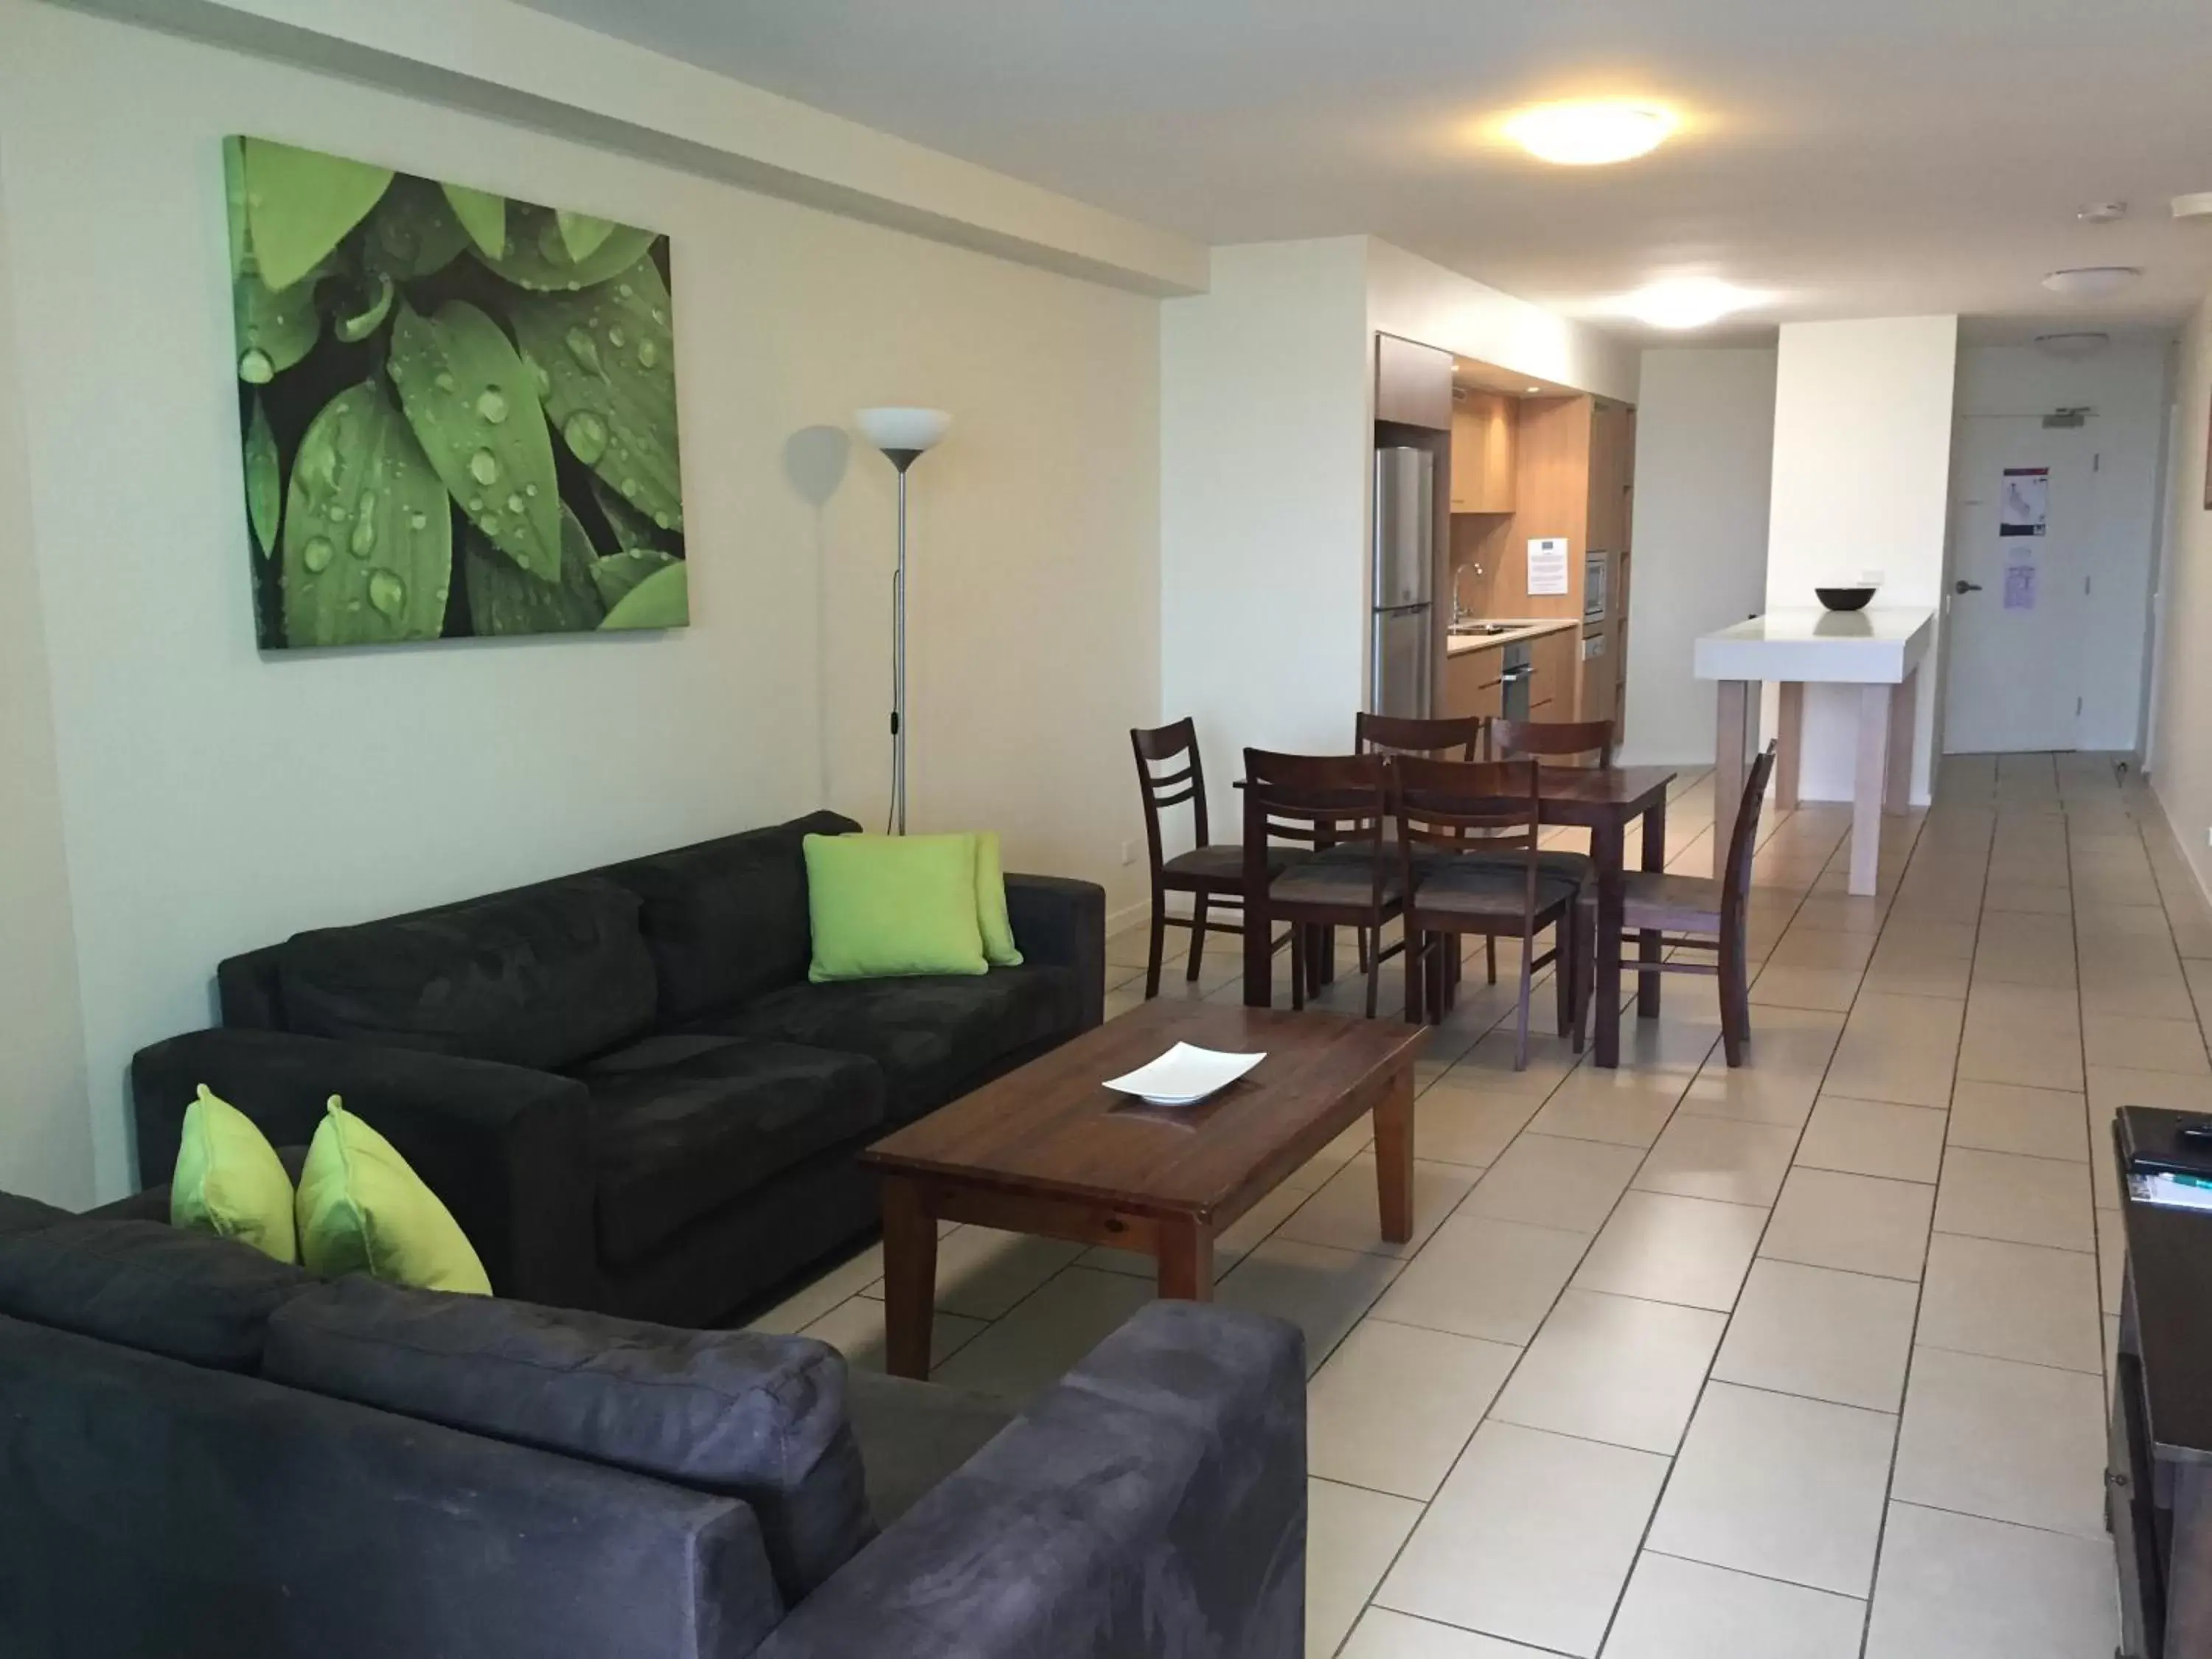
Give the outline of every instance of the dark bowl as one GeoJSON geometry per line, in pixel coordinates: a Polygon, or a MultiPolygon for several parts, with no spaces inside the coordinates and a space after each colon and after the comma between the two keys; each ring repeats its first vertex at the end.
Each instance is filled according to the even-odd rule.
{"type": "Polygon", "coordinates": [[[1816,595],[1823,606],[1832,611],[1854,611],[1864,609],[1877,590],[1872,586],[1851,586],[1848,587],[1815,587],[1816,595]]]}

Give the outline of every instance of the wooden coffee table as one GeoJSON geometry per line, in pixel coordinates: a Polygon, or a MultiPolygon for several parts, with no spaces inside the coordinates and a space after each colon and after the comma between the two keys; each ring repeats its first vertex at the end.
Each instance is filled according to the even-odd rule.
{"type": "Polygon", "coordinates": [[[1412,1237],[1413,1064],[1425,1030],[1393,1020],[1362,1020],[1317,1011],[1291,1012],[1158,1000],[1091,1031],[894,1133],[861,1155],[882,1173],[888,1370],[896,1376],[926,1377],[929,1365],[938,1221],[945,1218],[1153,1255],[1162,1297],[1211,1299],[1215,1237],[1364,1115],[1373,1113],[1381,1237],[1399,1243],[1412,1237]],[[1228,1051],[1264,1050],[1268,1057],[1243,1079],[1194,1108],[1157,1109],[1103,1088],[1101,1080],[1139,1067],[1178,1041],[1228,1051]]]}

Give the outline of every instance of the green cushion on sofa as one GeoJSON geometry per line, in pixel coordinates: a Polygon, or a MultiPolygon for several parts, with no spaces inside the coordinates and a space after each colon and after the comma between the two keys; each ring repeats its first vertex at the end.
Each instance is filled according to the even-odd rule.
{"type": "Polygon", "coordinates": [[[999,835],[985,830],[973,835],[976,853],[976,878],[979,925],[986,958],[992,966],[1020,966],[1024,960],[1013,936],[1006,898],[999,835]]]}
{"type": "Polygon", "coordinates": [[[201,1085],[184,1114],[170,1195],[171,1224],[246,1243],[281,1262],[295,1264],[299,1259],[293,1183],[276,1150],[252,1119],[201,1085]]]}
{"type": "Polygon", "coordinates": [[[988,971],[978,913],[975,839],[964,834],[921,836],[808,836],[804,840],[812,953],[808,978],[814,982],[933,974],[980,975],[988,971]]]}
{"type": "Polygon", "coordinates": [[[297,1189],[298,1225],[302,1260],[310,1271],[326,1279],[362,1271],[384,1282],[416,1288],[489,1296],[492,1289],[480,1259],[449,1211],[386,1139],[364,1121],[344,1110],[334,1095],[311,1144],[297,1189]]]}

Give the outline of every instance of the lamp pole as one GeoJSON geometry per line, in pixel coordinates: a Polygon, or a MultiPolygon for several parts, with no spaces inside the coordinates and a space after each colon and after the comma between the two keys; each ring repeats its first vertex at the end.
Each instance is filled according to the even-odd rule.
{"type": "Polygon", "coordinates": [[[867,439],[890,459],[896,471],[896,554],[893,586],[892,696],[890,722],[892,772],[888,833],[903,836],[907,830],[907,782],[906,610],[908,562],[908,473],[916,459],[942,438],[951,418],[942,410],[916,408],[874,408],[860,410],[857,420],[867,439]]]}

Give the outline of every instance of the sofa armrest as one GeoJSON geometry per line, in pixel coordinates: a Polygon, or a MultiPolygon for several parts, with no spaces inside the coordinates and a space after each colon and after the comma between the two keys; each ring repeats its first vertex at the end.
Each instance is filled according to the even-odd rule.
{"type": "Polygon", "coordinates": [[[1016,942],[1025,960],[1075,969],[1080,984],[1079,1030],[1086,1030],[1103,1023],[1105,970],[1105,914],[1103,889],[1096,884],[1071,878],[1011,873],[1005,878],[1010,919],[1016,942]]]}
{"type": "Polygon", "coordinates": [[[757,1659],[1140,1659],[1169,1653],[1232,1659],[1294,1659],[1303,1652],[1306,1500],[1304,1380],[1300,1334],[1276,1320],[1195,1304],[1160,1302],[1142,1310],[1018,1419],[795,1608],[760,1650],[757,1659]]]}
{"type": "Polygon", "coordinates": [[[183,1113],[202,1083],[249,1116],[277,1146],[307,1144],[332,1093],[386,1138],[447,1205],[481,1256],[497,1293],[557,1305],[590,1306],[597,1287],[591,1131],[588,1091],[574,1079],[503,1064],[266,1030],[215,1029],[180,1036],[138,1052],[131,1068],[142,1185],[165,1183],[173,1170],[183,1113]]]}

